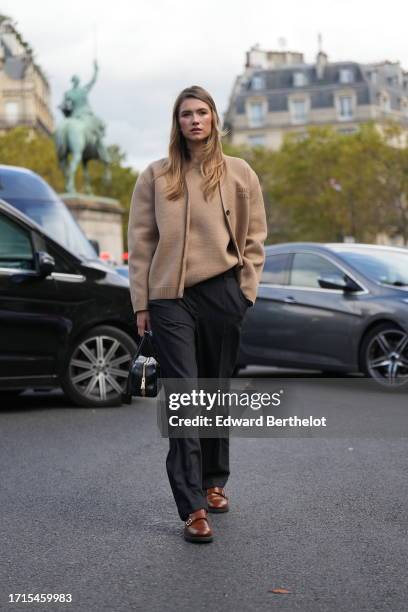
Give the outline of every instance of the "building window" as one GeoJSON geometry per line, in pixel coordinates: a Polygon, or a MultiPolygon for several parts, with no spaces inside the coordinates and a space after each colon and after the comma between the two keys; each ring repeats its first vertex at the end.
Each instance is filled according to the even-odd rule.
{"type": "Polygon", "coordinates": [[[343,68],[345,69],[340,69],[339,78],[340,83],[349,83],[353,82],[353,72],[352,70],[348,68],[343,68]]]}
{"type": "Polygon", "coordinates": [[[252,135],[248,135],[248,142],[251,147],[260,146],[265,146],[266,142],[266,139],[264,134],[256,134],[252,135]]]}
{"type": "Polygon", "coordinates": [[[353,98],[349,95],[340,95],[338,98],[338,118],[342,120],[347,120],[353,118],[353,98]]]}
{"type": "Polygon", "coordinates": [[[292,123],[305,123],[307,120],[307,104],[306,99],[291,99],[290,102],[291,115],[292,123]]]}
{"type": "Polygon", "coordinates": [[[395,75],[387,77],[387,81],[390,86],[393,86],[398,87],[402,85],[402,75],[396,74],[398,75],[395,75]]]}
{"type": "Polygon", "coordinates": [[[295,72],[293,76],[293,83],[295,87],[301,87],[306,85],[307,83],[306,75],[302,72],[295,72]]]}
{"type": "Polygon", "coordinates": [[[18,122],[19,116],[19,103],[16,101],[7,101],[5,104],[5,114],[7,123],[12,124],[14,124],[18,122]]]}
{"type": "Polygon", "coordinates": [[[400,101],[400,109],[403,114],[407,117],[408,117],[408,99],[406,98],[401,98],[400,101]]]}
{"type": "Polygon", "coordinates": [[[248,111],[249,123],[250,127],[258,127],[264,125],[265,119],[265,105],[261,102],[252,102],[249,104],[248,111]]]}
{"type": "Polygon", "coordinates": [[[391,110],[391,100],[389,95],[387,92],[383,91],[383,92],[379,94],[379,104],[381,108],[384,112],[390,112],[391,110]]]}
{"type": "Polygon", "coordinates": [[[257,74],[252,77],[251,84],[251,88],[254,90],[261,90],[265,88],[265,81],[263,75],[257,74]]]}

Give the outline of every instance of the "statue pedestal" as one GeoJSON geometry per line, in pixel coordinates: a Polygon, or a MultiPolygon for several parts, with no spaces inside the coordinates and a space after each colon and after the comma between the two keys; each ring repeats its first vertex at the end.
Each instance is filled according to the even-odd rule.
{"type": "Polygon", "coordinates": [[[105,251],[109,252],[118,264],[122,264],[123,246],[122,221],[124,211],[119,202],[112,198],[101,197],[96,195],[74,194],[65,193],[59,195],[70,210],[88,239],[98,240],[100,247],[100,252],[105,251]]]}

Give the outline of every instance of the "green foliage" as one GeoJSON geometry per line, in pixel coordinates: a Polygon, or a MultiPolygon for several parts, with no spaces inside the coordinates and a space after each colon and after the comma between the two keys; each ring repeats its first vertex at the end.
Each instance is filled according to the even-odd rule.
{"type": "Polygon", "coordinates": [[[62,173],[59,169],[55,148],[52,140],[44,135],[35,133],[28,128],[22,127],[17,127],[0,135],[0,163],[10,165],[20,166],[28,168],[39,174],[57,191],[63,191],[64,182],[62,173]]]}
{"type": "Polygon", "coordinates": [[[390,123],[384,127],[382,135],[373,123],[368,123],[352,134],[342,134],[329,127],[311,127],[301,139],[295,132],[287,135],[280,150],[276,152],[259,147],[253,149],[224,146],[225,153],[245,158],[259,175],[264,191],[268,222],[268,242],[297,241],[332,241],[341,240],[346,236],[353,236],[356,241],[374,242],[378,234],[383,233],[390,237],[401,236],[408,244],[408,148],[394,145],[401,142],[402,130],[398,125],[390,123]]]}
{"type": "MultiPolygon", "coordinates": [[[[31,169],[41,176],[59,193],[64,192],[64,178],[58,164],[55,147],[52,139],[43,135],[38,134],[27,128],[17,127],[0,136],[0,164],[20,166],[31,169]]],[[[123,221],[123,230],[124,244],[127,245],[127,223],[132,192],[138,175],[132,168],[125,166],[125,155],[118,146],[112,145],[109,149],[112,161],[110,167],[112,180],[105,186],[102,178],[104,171],[104,165],[100,162],[93,161],[89,163],[88,167],[94,192],[104,197],[109,197],[117,199],[125,210],[123,221]]],[[[79,192],[83,191],[83,177],[82,168],[80,168],[77,175],[76,184],[79,192]]]]}
{"type": "Polygon", "coordinates": [[[259,178],[262,188],[265,204],[268,227],[268,236],[267,243],[282,241],[287,226],[286,219],[273,203],[273,194],[272,189],[276,164],[277,153],[260,146],[254,147],[235,147],[227,143],[223,143],[224,154],[244,158],[256,172],[259,178]]]}

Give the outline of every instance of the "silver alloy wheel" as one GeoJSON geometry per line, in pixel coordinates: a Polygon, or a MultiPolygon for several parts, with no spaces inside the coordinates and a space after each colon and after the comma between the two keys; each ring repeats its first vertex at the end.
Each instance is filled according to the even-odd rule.
{"type": "Polygon", "coordinates": [[[372,338],[367,347],[366,352],[366,362],[367,370],[371,377],[384,386],[400,386],[408,383],[408,334],[402,330],[395,328],[391,328],[380,331],[372,338]]]}
{"type": "Polygon", "coordinates": [[[117,339],[106,335],[97,335],[86,339],[76,348],[72,355],[69,365],[69,375],[72,385],[79,394],[91,400],[98,401],[108,400],[121,394],[124,389],[132,356],[127,347],[117,339]]]}

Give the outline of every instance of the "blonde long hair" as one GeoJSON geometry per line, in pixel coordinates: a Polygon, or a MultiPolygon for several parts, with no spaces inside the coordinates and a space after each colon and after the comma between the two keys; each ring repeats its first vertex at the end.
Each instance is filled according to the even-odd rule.
{"type": "Polygon", "coordinates": [[[194,98],[206,103],[210,107],[212,116],[212,132],[203,146],[203,156],[200,166],[201,173],[203,177],[203,190],[205,197],[213,193],[218,185],[225,169],[225,162],[223,157],[221,141],[223,134],[220,128],[220,121],[214,101],[210,94],[203,88],[199,86],[193,86],[183,89],[176,99],[173,109],[168,159],[160,176],[165,176],[167,180],[166,197],[171,200],[175,200],[181,197],[185,192],[185,162],[191,160],[186,140],[181,131],[178,118],[181,104],[186,98],[194,98]]]}

